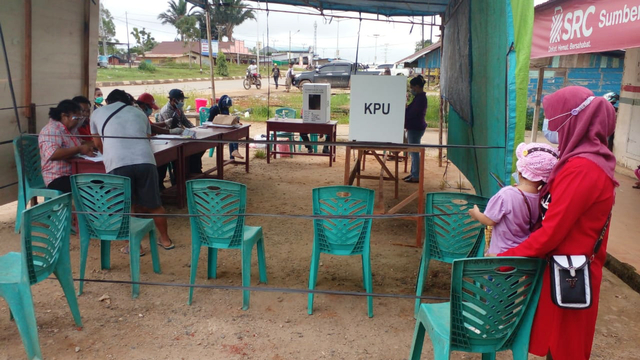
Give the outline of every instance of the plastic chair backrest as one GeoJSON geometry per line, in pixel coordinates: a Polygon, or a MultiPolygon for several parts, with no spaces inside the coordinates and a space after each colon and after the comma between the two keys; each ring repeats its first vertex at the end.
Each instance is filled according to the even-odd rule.
{"type": "Polygon", "coordinates": [[[13,141],[15,162],[16,164],[18,179],[19,182],[25,189],[30,188],[46,188],[42,175],[41,158],[37,136],[18,136],[13,141]],[[26,184],[22,184],[23,180],[23,173],[26,184]],[[20,154],[21,148],[23,151],[22,158],[20,154]]]}
{"type": "Polygon", "coordinates": [[[120,240],[129,238],[130,215],[124,215],[131,212],[131,187],[129,178],[120,176],[104,174],[80,174],[71,176],[72,193],[78,216],[79,224],[81,229],[86,228],[91,238],[95,238],[103,240],[120,240]]]}
{"type": "Polygon", "coordinates": [[[68,252],[71,224],[71,194],[65,194],[42,203],[23,211],[23,226],[21,234],[23,259],[25,260],[29,281],[33,285],[49,277],[55,269],[62,251],[68,252]]]}
{"type": "Polygon", "coordinates": [[[275,110],[275,114],[282,118],[293,119],[295,119],[297,115],[297,111],[295,109],[282,107],[284,108],[279,108],[275,110]]]}
{"type": "Polygon", "coordinates": [[[201,107],[199,111],[199,114],[200,124],[202,124],[207,121],[208,121],[210,114],[210,108],[206,107],[201,107]]]}
{"type": "MultiPolygon", "coordinates": [[[[369,239],[371,228],[371,219],[355,219],[314,219],[314,234],[321,252],[339,255],[353,255],[362,254],[366,243],[369,239]]],[[[319,216],[373,215],[374,194],[373,190],[352,186],[331,186],[313,189],[313,214],[319,216]]]]}
{"type": "Polygon", "coordinates": [[[239,214],[244,214],[246,207],[246,185],[228,181],[209,179],[187,181],[187,202],[189,214],[199,216],[191,217],[192,231],[196,231],[202,245],[232,248],[241,246],[244,234],[244,216],[235,216],[239,214]]]}
{"type": "Polygon", "coordinates": [[[481,256],[484,245],[483,241],[484,233],[482,224],[469,216],[468,212],[476,204],[483,212],[489,199],[475,195],[463,193],[431,193],[427,194],[425,214],[459,214],[453,215],[425,217],[425,245],[429,252],[430,258],[450,263],[454,260],[468,257],[481,256]]]}
{"type": "MultiPolygon", "coordinates": [[[[451,326],[450,351],[480,352],[484,353],[510,349],[518,334],[519,327],[530,329],[538,302],[545,266],[544,259],[506,257],[497,258],[474,258],[455,260],[453,264],[451,286],[451,304],[450,322],[451,326]]],[[[529,332],[521,336],[529,337],[529,332]]]]}

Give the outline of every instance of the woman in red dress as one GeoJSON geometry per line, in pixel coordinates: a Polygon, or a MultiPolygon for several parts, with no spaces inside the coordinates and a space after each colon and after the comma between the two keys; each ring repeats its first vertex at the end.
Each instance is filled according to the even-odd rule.
{"type": "MultiPolygon", "coordinates": [[[[542,223],[540,228],[518,246],[503,253],[498,256],[518,256],[546,258],[552,255],[592,255],[594,246],[611,211],[614,201],[617,182],[614,178],[615,157],[607,147],[607,139],[615,130],[615,114],[613,106],[601,97],[595,97],[591,91],[582,87],[573,86],[565,88],[545,97],[543,103],[549,130],[558,133],[560,159],[549,178],[549,182],[542,191],[541,202],[542,223]]],[[[589,360],[592,346],[598,309],[600,288],[608,238],[608,229],[602,245],[591,264],[592,307],[585,309],[566,309],[556,306],[551,299],[549,268],[545,273],[541,294],[532,329],[529,353],[555,360],[589,360]]]]}

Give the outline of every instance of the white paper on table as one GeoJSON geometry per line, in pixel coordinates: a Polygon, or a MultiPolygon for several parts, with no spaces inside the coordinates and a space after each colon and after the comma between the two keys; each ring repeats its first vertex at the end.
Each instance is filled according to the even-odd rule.
{"type": "Polygon", "coordinates": [[[229,125],[215,124],[211,122],[204,122],[201,127],[204,128],[218,127],[221,128],[238,128],[241,126],[240,124],[236,125],[229,125]]]}
{"type": "Polygon", "coordinates": [[[151,142],[152,145],[165,145],[169,143],[169,140],[161,139],[152,139],[151,142]]]}
{"type": "Polygon", "coordinates": [[[181,139],[182,137],[182,135],[176,134],[163,134],[160,136],[156,136],[151,139],[154,140],[168,140],[181,139]]]}
{"type": "Polygon", "coordinates": [[[90,157],[86,155],[78,155],[78,157],[94,162],[102,162],[103,160],[103,154],[99,153],[101,152],[95,152],[96,156],[92,157],[90,157]]]}

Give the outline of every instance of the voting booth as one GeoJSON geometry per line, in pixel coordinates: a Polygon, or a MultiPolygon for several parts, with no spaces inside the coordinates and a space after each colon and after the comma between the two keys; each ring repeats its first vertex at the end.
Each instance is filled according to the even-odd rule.
{"type": "Polygon", "coordinates": [[[404,121],[406,101],[407,81],[405,76],[381,76],[353,75],[351,79],[351,91],[350,110],[349,141],[383,142],[390,143],[403,143],[404,135],[404,121]]]}
{"type": "Polygon", "coordinates": [[[330,121],[331,97],[331,89],[330,84],[314,84],[308,83],[303,85],[303,117],[302,115],[303,122],[320,123],[326,123],[330,121]]]}

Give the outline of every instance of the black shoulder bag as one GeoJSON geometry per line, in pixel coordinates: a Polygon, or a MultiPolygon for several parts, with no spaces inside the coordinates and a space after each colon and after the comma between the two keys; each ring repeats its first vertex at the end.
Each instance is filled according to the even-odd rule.
{"type": "Polygon", "coordinates": [[[592,255],[588,258],[584,255],[554,255],[549,258],[551,282],[551,293],[553,302],[560,308],[573,309],[585,309],[590,307],[592,303],[592,293],[590,279],[590,270],[589,266],[600,249],[611,219],[610,213],[605,224],[594,246],[592,255]]]}
{"type": "Polygon", "coordinates": [[[104,131],[107,124],[114,116],[124,108],[129,105],[126,105],[126,104],[122,106],[109,115],[103,124],[100,135],[103,137],[105,136],[104,131]]]}

